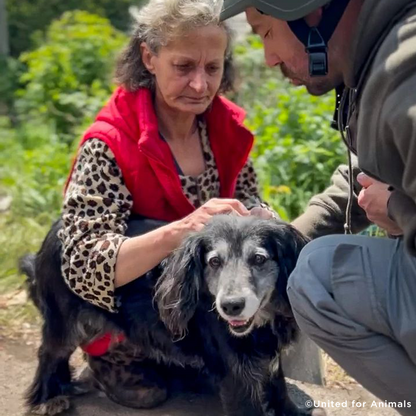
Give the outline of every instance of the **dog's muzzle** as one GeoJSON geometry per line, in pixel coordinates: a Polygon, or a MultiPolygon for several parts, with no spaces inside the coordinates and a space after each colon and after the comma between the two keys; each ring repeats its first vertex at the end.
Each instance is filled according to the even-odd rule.
{"type": "Polygon", "coordinates": [[[221,317],[228,323],[230,331],[236,335],[243,335],[249,332],[254,320],[254,318],[260,304],[254,294],[251,293],[246,296],[220,296],[217,300],[217,308],[221,317]]]}

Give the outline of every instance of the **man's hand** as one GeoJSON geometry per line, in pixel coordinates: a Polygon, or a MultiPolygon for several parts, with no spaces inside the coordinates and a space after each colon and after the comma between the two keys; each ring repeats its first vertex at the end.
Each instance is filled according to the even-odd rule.
{"type": "Polygon", "coordinates": [[[371,178],[364,173],[360,173],[357,177],[357,180],[363,188],[358,196],[358,205],[365,210],[369,220],[383,229],[389,234],[395,236],[404,234],[403,232],[397,224],[388,217],[387,208],[387,203],[391,193],[388,189],[388,185],[371,178]]]}
{"type": "Polygon", "coordinates": [[[272,219],[279,218],[277,214],[270,208],[265,204],[261,204],[260,206],[252,208],[250,211],[250,215],[260,217],[258,218],[267,219],[272,219]]]}

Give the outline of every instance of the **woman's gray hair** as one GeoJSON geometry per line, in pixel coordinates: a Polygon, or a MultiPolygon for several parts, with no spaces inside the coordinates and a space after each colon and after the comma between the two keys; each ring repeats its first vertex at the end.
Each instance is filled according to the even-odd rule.
{"type": "Polygon", "coordinates": [[[219,92],[226,92],[232,90],[235,76],[231,48],[232,33],[230,29],[225,23],[220,21],[220,16],[223,0],[151,0],[134,15],[136,22],[130,41],[125,50],[120,54],[115,73],[115,82],[129,91],[135,91],[142,86],[155,91],[155,78],[146,68],[142,60],[140,44],[145,41],[151,51],[156,54],[160,47],[166,46],[169,42],[195,29],[206,26],[213,25],[223,28],[227,36],[227,47],[225,57],[223,76],[219,92]]]}

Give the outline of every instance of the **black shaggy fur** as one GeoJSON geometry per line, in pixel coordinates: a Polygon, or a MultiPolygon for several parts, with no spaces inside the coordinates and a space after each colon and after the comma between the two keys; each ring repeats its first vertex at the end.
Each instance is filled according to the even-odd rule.
{"type": "MultiPolygon", "coordinates": [[[[227,216],[218,216],[202,231],[191,236],[160,266],[117,291],[123,302],[119,314],[111,314],[86,302],[74,294],[66,285],[61,275],[61,246],[57,233],[61,225],[60,220],[54,224],[36,256],[30,255],[21,260],[21,269],[27,274],[30,296],[41,312],[43,319],[42,343],[38,353],[39,362],[35,378],[27,394],[27,405],[37,413],[53,414],[47,404],[76,392],[78,387],[72,380],[68,361],[75,349],[100,334],[116,328],[125,332],[129,339],[147,353],[149,359],[168,365],[172,364],[201,368],[216,381],[226,416],[285,416],[313,414],[313,410],[301,410],[294,406],[288,397],[284,377],[280,364],[280,351],[294,339],[297,330],[286,293],[287,281],[306,239],[291,226],[283,222],[227,216]],[[225,239],[237,254],[242,242],[253,237],[258,237],[278,268],[277,285],[267,305],[261,306],[273,311],[267,324],[254,328],[246,337],[236,337],[231,334],[227,324],[213,308],[213,296],[208,290],[204,275],[206,266],[204,255],[218,237],[225,239]]],[[[136,235],[144,232],[141,221],[130,220],[128,235],[136,235]]],[[[162,224],[154,222],[151,229],[162,224]]]]}

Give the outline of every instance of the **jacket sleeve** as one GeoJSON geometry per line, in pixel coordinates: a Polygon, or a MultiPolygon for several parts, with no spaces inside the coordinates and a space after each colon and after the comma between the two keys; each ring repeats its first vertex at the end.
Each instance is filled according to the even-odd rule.
{"type": "MultiPolygon", "coordinates": [[[[291,223],[304,234],[311,239],[330,234],[340,234],[344,232],[344,225],[346,221],[346,209],[348,201],[349,192],[348,169],[348,165],[340,165],[335,171],[332,176],[330,186],[323,192],[312,197],[307,206],[306,211],[291,223]]],[[[352,229],[353,233],[357,233],[368,227],[370,223],[363,209],[359,207],[357,198],[361,188],[356,179],[359,172],[355,158],[353,160],[354,191],[352,209],[352,229]]]]}

